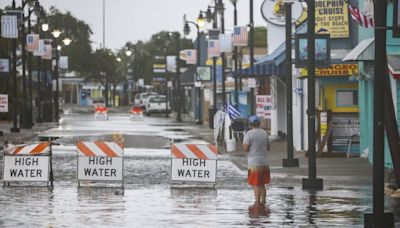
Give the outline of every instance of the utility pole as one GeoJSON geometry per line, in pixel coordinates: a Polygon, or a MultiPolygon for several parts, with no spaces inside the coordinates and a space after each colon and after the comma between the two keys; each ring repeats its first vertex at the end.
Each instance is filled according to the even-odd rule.
{"type": "MultiPolygon", "coordinates": [[[[249,42],[250,60],[250,67],[253,67],[254,65],[254,18],[254,9],[253,4],[254,0],[250,0],[250,25],[249,42]]],[[[251,96],[250,106],[251,108],[251,115],[254,115],[255,111],[255,101],[254,97],[255,95],[254,88],[251,88],[250,96],[251,96]]]]}
{"type": "MultiPolygon", "coordinates": [[[[16,50],[17,46],[17,38],[12,39],[13,49],[13,95],[12,99],[13,105],[13,127],[9,130],[16,133],[20,131],[20,130],[18,127],[18,111],[17,113],[18,108],[18,104],[17,81],[17,68],[16,70],[17,58],[16,50]]],[[[12,9],[14,10],[16,9],[16,5],[15,0],[13,0],[12,3],[12,9]]]]}

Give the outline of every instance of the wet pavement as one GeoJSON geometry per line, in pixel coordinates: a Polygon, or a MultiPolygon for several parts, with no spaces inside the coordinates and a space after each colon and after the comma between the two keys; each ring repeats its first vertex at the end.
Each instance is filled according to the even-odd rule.
{"type": "MultiPolygon", "coordinates": [[[[144,121],[129,121],[128,115],[120,114],[111,115],[109,121],[95,121],[92,115],[79,115],[71,113],[64,116],[59,127],[43,132],[41,136],[61,137],[56,141],[60,144],[53,146],[54,189],[40,187],[44,184],[12,183],[10,187],[0,188],[0,204],[3,209],[0,218],[0,227],[131,227],[252,227],[256,226],[273,227],[328,227],[332,226],[353,227],[363,227],[363,213],[372,209],[372,190],[370,181],[362,179],[355,183],[350,176],[332,175],[324,177],[324,190],[316,192],[302,190],[300,169],[287,172],[277,165],[272,165],[272,182],[268,189],[267,205],[264,212],[258,214],[250,213],[248,208],[253,202],[253,191],[246,183],[247,171],[240,165],[244,157],[227,153],[220,155],[218,160],[217,183],[215,188],[207,188],[197,185],[170,185],[170,148],[171,140],[192,143],[207,143],[192,132],[200,132],[195,125],[174,123],[173,119],[160,116],[145,117],[144,121]],[[75,144],[77,139],[86,140],[101,139],[110,140],[115,133],[124,134],[126,146],[124,168],[125,190],[121,190],[119,183],[94,183],[84,182],[79,189],[76,177],[77,162],[75,144]]],[[[400,200],[387,198],[386,206],[388,210],[396,213],[396,225],[400,227],[400,200]]]]}

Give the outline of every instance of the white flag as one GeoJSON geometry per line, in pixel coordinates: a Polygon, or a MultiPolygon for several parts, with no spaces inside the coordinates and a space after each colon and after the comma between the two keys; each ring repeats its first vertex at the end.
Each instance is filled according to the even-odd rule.
{"type": "Polygon", "coordinates": [[[59,63],[59,68],[62,69],[68,69],[68,56],[61,56],[59,57],[59,61],[58,65],[59,63]]]}
{"type": "Polygon", "coordinates": [[[42,59],[49,60],[53,59],[52,58],[52,46],[48,44],[45,44],[44,47],[44,54],[42,55],[42,59]]]}
{"type": "Polygon", "coordinates": [[[16,15],[5,15],[1,16],[1,36],[4,38],[18,38],[18,34],[17,17],[16,15]]]}
{"type": "Polygon", "coordinates": [[[232,52],[233,47],[232,40],[232,35],[230,34],[220,34],[219,37],[220,43],[221,41],[221,46],[220,51],[223,52],[227,53],[232,52]]]}
{"type": "Polygon", "coordinates": [[[33,52],[33,56],[43,56],[44,54],[44,41],[45,40],[41,39],[39,41],[39,46],[38,50],[34,50],[33,52]]]}

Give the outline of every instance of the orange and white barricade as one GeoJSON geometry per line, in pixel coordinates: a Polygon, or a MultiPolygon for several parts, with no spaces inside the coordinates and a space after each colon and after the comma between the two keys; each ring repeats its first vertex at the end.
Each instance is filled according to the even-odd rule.
{"type": "Polygon", "coordinates": [[[99,119],[108,120],[108,108],[106,106],[102,105],[95,105],[94,109],[95,113],[94,115],[95,119],[99,119]]]}
{"type": "Polygon", "coordinates": [[[216,180],[217,170],[217,159],[218,151],[216,146],[207,144],[184,144],[180,143],[178,144],[173,144],[171,148],[171,182],[192,182],[213,183],[215,187],[216,180]]]}
{"type": "Polygon", "coordinates": [[[130,111],[130,120],[143,120],[143,110],[139,107],[133,107],[130,111]]]}
{"type": "Polygon", "coordinates": [[[124,177],[123,173],[124,155],[124,148],[122,144],[112,142],[94,141],[96,142],[79,141],[77,144],[77,172],[78,188],[80,185],[80,181],[113,181],[122,183],[122,189],[124,186],[124,177]]]}
{"type": "Polygon", "coordinates": [[[39,143],[35,143],[15,145],[7,147],[4,151],[3,180],[5,185],[10,182],[45,182],[53,187],[52,155],[51,144],[48,142],[41,142],[39,143]]]}

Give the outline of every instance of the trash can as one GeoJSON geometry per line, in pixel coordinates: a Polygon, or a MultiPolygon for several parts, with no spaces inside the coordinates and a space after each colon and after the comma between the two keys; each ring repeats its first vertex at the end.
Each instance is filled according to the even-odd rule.
{"type": "Polygon", "coordinates": [[[226,139],[226,151],[228,152],[232,152],[236,150],[236,141],[233,137],[233,139],[226,139]]]}
{"type": "Polygon", "coordinates": [[[210,129],[214,129],[214,121],[213,123],[214,119],[214,113],[213,108],[210,108],[208,109],[209,113],[209,127],[210,129]]]}

